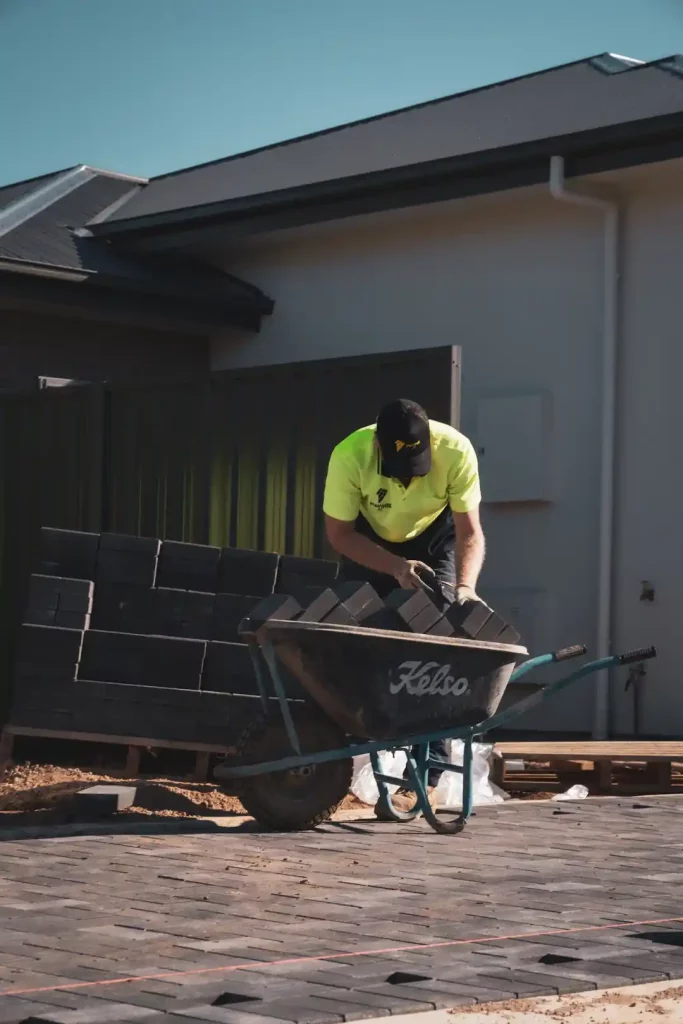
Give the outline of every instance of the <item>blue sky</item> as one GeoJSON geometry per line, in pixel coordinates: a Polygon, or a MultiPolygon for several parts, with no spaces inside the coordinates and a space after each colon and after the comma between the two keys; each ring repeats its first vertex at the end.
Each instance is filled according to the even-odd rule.
{"type": "Polygon", "coordinates": [[[149,176],[608,50],[648,60],[683,50],[683,0],[0,0],[0,184],[79,163],[149,176]]]}

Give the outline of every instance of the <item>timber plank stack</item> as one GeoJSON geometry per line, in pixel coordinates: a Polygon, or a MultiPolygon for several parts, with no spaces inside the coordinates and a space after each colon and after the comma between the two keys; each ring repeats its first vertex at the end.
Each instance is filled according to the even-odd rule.
{"type": "MultiPolygon", "coordinates": [[[[92,534],[46,528],[42,529],[38,570],[31,578],[28,605],[18,639],[13,706],[7,732],[78,737],[111,736],[113,742],[157,741],[194,749],[227,750],[259,707],[256,679],[245,637],[270,619],[336,624],[510,643],[518,642],[518,634],[489,609],[453,606],[419,591],[396,591],[384,602],[368,583],[339,582],[337,562],[231,548],[221,548],[108,533],[92,534]]],[[[291,700],[303,697],[299,685],[285,674],[286,691],[291,700]]]]}
{"type": "Polygon", "coordinates": [[[683,742],[672,740],[614,740],[598,741],[577,739],[572,741],[509,741],[496,743],[492,777],[497,784],[511,792],[562,792],[577,784],[585,785],[591,793],[644,794],[659,792],[680,792],[683,785],[683,742]]]}

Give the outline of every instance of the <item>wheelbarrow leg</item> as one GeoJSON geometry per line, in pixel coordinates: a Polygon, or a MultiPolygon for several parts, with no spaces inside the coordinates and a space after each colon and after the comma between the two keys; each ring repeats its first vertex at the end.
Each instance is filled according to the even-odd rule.
{"type": "Polygon", "coordinates": [[[472,814],[473,808],[473,760],[472,739],[471,736],[464,739],[463,763],[463,793],[462,816],[463,822],[466,822],[472,814]]]}
{"type": "MultiPolygon", "coordinates": [[[[297,733],[287,699],[283,683],[280,675],[275,652],[271,643],[267,641],[260,647],[269,670],[274,689],[276,694],[287,735],[292,748],[295,754],[302,754],[297,733]]],[[[258,672],[258,663],[255,662],[260,692],[262,696],[262,702],[265,690],[263,678],[258,672]]]]}
{"type": "Polygon", "coordinates": [[[425,806],[430,808],[428,792],[428,780],[430,765],[430,745],[428,742],[417,745],[417,756],[413,757],[412,750],[407,752],[407,763],[408,779],[405,787],[414,791],[416,795],[415,816],[425,814],[425,806]]]}
{"type": "Polygon", "coordinates": [[[461,832],[472,812],[472,738],[467,736],[464,741],[463,767],[453,765],[444,769],[456,771],[463,776],[463,806],[461,814],[456,819],[448,821],[438,817],[429,802],[428,787],[428,776],[430,768],[442,766],[442,762],[430,759],[429,743],[418,744],[417,756],[413,757],[412,751],[407,752],[407,765],[408,779],[400,783],[417,794],[414,808],[407,812],[401,812],[395,809],[388,788],[389,783],[398,783],[402,781],[382,774],[377,753],[371,753],[371,761],[380,794],[377,808],[378,817],[399,822],[411,821],[420,815],[424,816],[429,825],[439,834],[454,835],[461,832]]]}
{"type": "Polygon", "coordinates": [[[378,754],[371,754],[371,759],[380,795],[377,808],[378,818],[400,822],[412,821],[423,813],[425,806],[429,806],[427,791],[427,783],[430,764],[429,742],[418,745],[416,758],[411,750],[406,752],[407,760],[407,777],[403,781],[381,774],[378,754]],[[399,811],[394,807],[387,783],[400,784],[402,788],[412,791],[416,794],[415,806],[408,811],[399,811]]]}
{"type": "Polygon", "coordinates": [[[412,785],[417,794],[417,803],[428,824],[439,834],[448,835],[456,835],[463,831],[467,820],[471,816],[473,799],[472,780],[472,736],[464,738],[463,765],[461,769],[454,766],[449,770],[455,770],[462,773],[463,785],[463,802],[461,815],[454,819],[447,821],[437,816],[429,801],[427,787],[428,767],[440,767],[440,762],[430,761],[427,754],[426,764],[424,763],[421,749],[417,767],[409,756],[408,761],[408,768],[412,785]]]}
{"type": "MultiPolygon", "coordinates": [[[[414,820],[421,812],[419,802],[409,811],[399,811],[394,807],[391,794],[388,788],[389,777],[382,774],[378,752],[371,752],[370,757],[373,771],[379,792],[379,797],[376,809],[378,818],[385,821],[406,822],[414,820]]],[[[390,779],[395,784],[402,780],[390,779]]],[[[408,758],[410,763],[410,754],[408,758]]]]}

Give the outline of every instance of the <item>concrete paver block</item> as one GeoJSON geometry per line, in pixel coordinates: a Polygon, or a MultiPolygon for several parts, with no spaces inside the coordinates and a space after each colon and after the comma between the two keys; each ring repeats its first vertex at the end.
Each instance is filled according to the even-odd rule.
{"type": "Polygon", "coordinates": [[[120,786],[103,784],[94,786],[81,790],[74,795],[74,808],[77,813],[99,816],[110,815],[128,808],[134,805],[137,791],[135,786],[120,786]]]}

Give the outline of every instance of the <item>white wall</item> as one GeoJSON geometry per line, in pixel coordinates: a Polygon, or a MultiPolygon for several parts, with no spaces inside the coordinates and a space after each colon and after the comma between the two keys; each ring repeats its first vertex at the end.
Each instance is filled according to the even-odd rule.
{"type": "MultiPolygon", "coordinates": [[[[683,295],[681,280],[683,264],[683,177],[677,164],[650,176],[628,198],[624,228],[624,260],[622,290],[623,324],[621,371],[619,393],[619,435],[616,584],[616,644],[621,648],[657,644],[658,660],[650,663],[643,693],[643,732],[683,736],[683,677],[679,639],[683,634],[683,543],[681,536],[683,497],[683,295]],[[652,582],[656,595],[654,603],[640,601],[641,581],[652,582]]],[[[616,727],[625,732],[632,727],[632,702],[621,685],[613,687],[616,727]]]]}
{"type": "MultiPolygon", "coordinates": [[[[463,346],[463,431],[475,434],[477,400],[485,396],[543,392],[551,403],[552,502],[546,506],[485,509],[489,552],[482,589],[503,610],[515,607],[534,621],[530,641],[537,650],[577,642],[595,643],[602,269],[602,224],[599,214],[559,204],[546,195],[517,192],[489,203],[432,205],[406,214],[385,215],[316,228],[306,237],[264,240],[228,268],[263,288],[276,302],[275,313],[256,339],[223,338],[214,340],[213,368],[241,367],[444,344],[463,346]]],[[[662,656],[653,672],[644,725],[648,731],[662,734],[683,733],[683,699],[671,700],[679,677],[672,636],[683,609],[683,567],[675,526],[682,493],[679,446],[683,440],[683,403],[677,400],[683,355],[677,334],[679,277],[683,243],[683,200],[648,184],[629,197],[625,257],[623,360],[619,475],[616,640],[621,647],[659,642],[662,656]],[[653,579],[659,591],[656,606],[638,602],[640,579],[653,579]],[[663,481],[677,489],[669,504],[656,502],[663,481]]],[[[590,729],[592,719],[592,684],[587,682],[523,723],[567,730],[590,729]]],[[[614,685],[617,725],[629,730],[629,707],[622,698],[623,672],[614,685]]]]}

